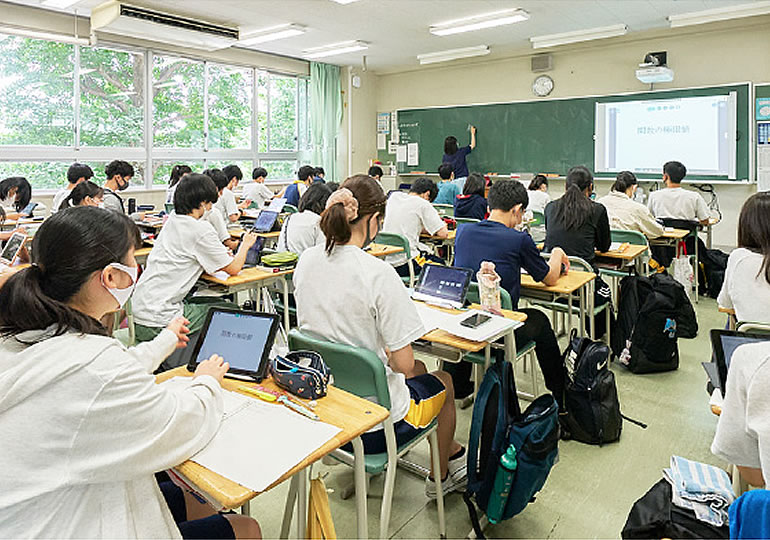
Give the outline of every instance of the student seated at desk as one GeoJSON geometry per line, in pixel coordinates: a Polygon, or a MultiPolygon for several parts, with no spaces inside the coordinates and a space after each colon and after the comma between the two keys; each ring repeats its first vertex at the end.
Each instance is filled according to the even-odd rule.
{"type": "Polygon", "coordinates": [[[370,167],[369,166],[368,175],[379,182],[380,182],[383,175],[383,170],[380,166],[374,165],[370,167]]]}
{"type": "Polygon", "coordinates": [[[448,225],[442,220],[437,211],[431,204],[437,195],[438,189],[436,185],[430,178],[418,178],[412,183],[409,194],[401,192],[393,192],[387,200],[387,210],[383,228],[383,232],[402,234],[408,240],[410,247],[411,260],[407,260],[405,252],[387,257],[386,261],[395,267],[399,275],[403,277],[409,276],[409,269],[408,264],[412,264],[416,276],[421,271],[422,265],[427,259],[443,264],[442,260],[428,253],[429,248],[419,241],[420,236],[424,231],[428,234],[442,238],[448,238],[448,225]]]}
{"type": "Polygon", "coordinates": [[[280,198],[286,198],[286,203],[294,206],[298,206],[299,200],[302,197],[312,181],[312,177],[314,170],[313,166],[304,165],[297,171],[298,179],[284,189],[278,196],[280,198]]]}
{"type": "Polygon", "coordinates": [[[136,227],[122,214],[93,207],[78,207],[54,214],[37,231],[33,265],[13,275],[0,290],[0,378],[0,430],[3,434],[0,506],[0,538],[177,538],[181,536],[228,538],[259,534],[258,524],[249,517],[220,515],[212,508],[170,488],[168,505],[153,474],[183,463],[212,440],[223,415],[222,378],[229,366],[216,355],[200,364],[189,387],[176,391],[155,383],[152,371],[173,351],[187,342],[185,319],[174,319],[153,341],[128,350],[98,322],[106,314],[119,309],[131,296],[137,271],[134,251],[138,237],[136,227]],[[174,522],[206,517],[200,521],[174,522]]]}
{"type": "Polygon", "coordinates": [[[222,173],[226,176],[228,182],[215,206],[222,214],[227,223],[236,223],[241,216],[241,212],[238,206],[235,195],[233,191],[241,180],[243,175],[239,167],[235,165],[228,165],[222,169],[222,173]]]}
{"type": "Polygon", "coordinates": [[[135,173],[133,166],[128,162],[120,160],[114,160],[105,167],[105,174],[107,179],[104,185],[104,198],[105,208],[125,214],[127,209],[122,198],[117,193],[117,191],[125,191],[129,186],[131,180],[135,173]]]}
{"type": "Polygon", "coordinates": [[[318,166],[314,168],[312,183],[325,183],[325,171],[323,167],[318,166]]]}
{"type": "Polygon", "coordinates": [[[325,243],[325,238],[320,226],[321,214],[324,210],[328,199],[333,192],[326,184],[317,182],[311,185],[299,201],[298,213],[291,214],[284,220],[278,241],[277,251],[290,251],[300,256],[308,248],[325,243]]]}
{"type": "MultiPolygon", "coordinates": [[[[535,211],[544,214],[545,207],[551,202],[551,198],[548,192],[548,180],[546,176],[542,174],[537,174],[532,180],[527,188],[528,192],[529,202],[525,216],[525,220],[529,221],[533,219],[535,211]]],[[[543,242],[546,235],[545,224],[529,226],[530,234],[535,242],[543,242]]]]}
{"type": "Polygon", "coordinates": [[[654,217],[648,208],[632,199],[639,184],[636,177],[631,171],[623,171],[618,174],[609,194],[596,201],[606,208],[610,223],[612,229],[628,230],[640,232],[649,238],[657,238],[664,234],[664,228],[654,217]]]}
{"type": "Polygon", "coordinates": [[[712,453],[738,467],[742,476],[751,486],[764,487],[770,475],[770,392],[770,343],[765,342],[740,345],[733,354],[727,376],[725,396],[714,439],[711,448],[712,453]]]}
{"type": "Polygon", "coordinates": [[[242,202],[238,205],[240,209],[244,209],[248,208],[254,203],[259,210],[264,207],[266,203],[273,199],[274,193],[264,184],[269,172],[263,167],[255,167],[252,172],[253,185],[244,186],[242,202]]]}
{"type": "Polygon", "coordinates": [[[30,217],[21,213],[30,202],[33,189],[25,177],[10,177],[0,181],[0,201],[3,205],[6,219],[11,220],[17,220],[21,218],[30,217]]]}
{"type": "Polygon", "coordinates": [[[166,193],[166,204],[173,204],[173,198],[176,187],[179,181],[186,175],[192,173],[192,170],[188,165],[178,164],[171,169],[169,184],[166,193]]]}
{"type": "Polygon", "coordinates": [[[662,178],[665,185],[664,189],[652,191],[649,195],[648,206],[655,218],[669,218],[690,221],[697,221],[704,225],[708,224],[710,213],[704,200],[698,193],[682,188],[681,184],[686,175],[687,169],[682,163],[675,161],[670,161],[664,164],[662,178]]]}
{"type": "MultiPolygon", "coordinates": [[[[233,252],[238,246],[238,241],[232,238],[228,230],[226,220],[221,211],[218,210],[215,203],[213,210],[203,215],[203,219],[209,222],[214,228],[220,241],[229,249],[233,252]]],[[[224,190],[227,189],[229,182],[224,172],[217,168],[204,170],[203,174],[212,179],[218,191],[218,197],[221,199],[224,190]]]]}
{"type": "Polygon", "coordinates": [[[52,203],[51,212],[52,214],[57,212],[61,206],[62,202],[67,198],[75,187],[82,182],[90,180],[94,175],[93,171],[90,166],[78,163],[74,163],[68,168],[67,175],[67,186],[59,190],[54,197],[52,203]]]}
{"type": "Polygon", "coordinates": [[[488,216],[488,205],[485,196],[486,182],[483,176],[478,173],[471,173],[467,179],[464,186],[462,195],[458,195],[454,202],[454,217],[458,218],[469,218],[483,220],[488,216]]]}
{"type": "Polygon", "coordinates": [[[90,181],[83,181],[76,186],[60,204],[60,210],[80,206],[91,206],[104,207],[103,196],[104,198],[104,189],[90,181]]]}
{"type": "MultiPolygon", "coordinates": [[[[510,293],[514,309],[517,309],[521,286],[521,268],[525,269],[534,279],[548,285],[555,285],[561,274],[563,264],[567,270],[570,264],[562,248],[554,247],[548,262],[543,259],[529,234],[515,229],[521,223],[528,200],[527,190],[516,180],[499,180],[490,188],[489,197],[490,215],[488,219],[479,223],[466,224],[459,228],[455,244],[455,266],[472,269],[475,275],[479,270],[483,261],[494,262],[496,272],[501,276],[501,287],[510,293]]],[[[562,409],[565,369],[557,341],[547,316],[538,309],[520,309],[528,316],[525,324],[515,330],[516,343],[523,345],[533,340],[536,344],[536,354],[547,386],[562,409]]],[[[471,364],[466,361],[455,364],[445,364],[446,370],[452,374],[456,398],[461,399],[471,395],[474,385],[470,382],[471,364]]]]}
{"type": "MultiPolygon", "coordinates": [[[[192,297],[188,295],[203,272],[212,274],[221,270],[232,276],[238,274],[242,268],[249,248],[255,243],[257,236],[253,233],[245,233],[235,256],[221,243],[213,227],[202,217],[211,210],[218,197],[218,191],[214,183],[208,176],[192,173],[179,183],[174,198],[175,212],[171,214],[157,238],[147,260],[146,267],[137,284],[133,305],[137,342],[151,341],[174,318],[183,315],[189,322],[191,337],[196,337],[202,327],[208,308],[215,305],[234,307],[232,303],[209,297],[192,297]]],[[[180,353],[168,359],[161,367],[168,369],[184,363],[180,353]]]]}
{"type": "Polygon", "coordinates": [[[722,288],[717,300],[720,307],[735,309],[736,320],[742,321],[770,323],[770,192],[761,192],[753,195],[745,202],[741,211],[738,224],[738,248],[731,252],[728,260],[722,288]]]}
{"type": "Polygon", "coordinates": [[[438,172],[440,179],[438,185],[438,194],[432,204],[442,204],[453,205],[456,198],[461,192],[454,180],[454,175],[453,166],[449,163],[443,163],[438,167],[438,172]]]}
{"type": "MultiPolygon", "coordinates": [[[[545,220],[546,228],[545,251],[549,252],[559,246],[570,256],[580,257],[592,266],[596,273],[594,301],[597,307],[611,301],[611,288],[599,277],[595,262],[595,251],[606,252],[611,244],[609,221],[606,207],[589,199],[594,187],[592,173],[582,165],[569,169],[566,180],[566,192],[562,197],[548,204],[545,209],[545,220]]],[[[597,339],[605,333],[605,315],[601,313],[594,319],[596,325],[594,335],[597,339]]],[[[615,316],[611,315],[611,325],[615,316]]]]}
{"type": "MultiPolygon", "coordinates": [[[[320,336],[330,341],[367,349],[376,353],[385,365],[391,401],[391,413],[398,445],[407,442],[437,417],[442,477],[442,489],[445,494],[463,487],[466,482],[465,449],[454,440],[455,424],[455,411],[451,378],[444,372],[427,373],[425,366],[414,358],[411,343],[425,333],[420,317],[402,282],[391,266],[362,251],[378,234],[387,202],[381,186],[366,175],[358,175],[347,179],[329,199],[321,219],[321,227],[326,239],[326,246],[315,246],[305,251],[296,268],[294,280],[299,326],[302,331],[320,336]],[[325,276],[324,286],[319,286],[318,276],[325,276]]],[[[384,432],[381,428],[361,435],[366,453],[382,453],[386,451],[384,432]]],[[[426,496],[436,498],[435,484],[429,477],[426,481],[426,496]]]]}

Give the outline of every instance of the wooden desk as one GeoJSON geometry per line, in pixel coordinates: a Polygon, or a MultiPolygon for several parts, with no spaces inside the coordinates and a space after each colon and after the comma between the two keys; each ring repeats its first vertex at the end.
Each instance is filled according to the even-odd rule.
{"type": "Polygon", "coordinates": [[[137,249],[134,253],[134,256],[138,264],[145,265],[148,257],[152,249],[151,245],[137,249]]]}
{"type": "MultiPolygon", "coordinates": [[[[231,237],[239,239],[244,235],[246,231],[241,227],[233,228],[228,228],[228,232],[230,233],[231,237]]],[[[257,233],[257,236],[267,239],[272,239],[277,240],[280,235],[280,231],[271,231],[273,232],[261,233],[257,233]]]]}
{"type": "Polygon", "coordinates": [[[706,243],[706,247],[711,250],[712,246],[712,227],[720,222],[720,219],[715,217],[711,217],[706,225],[700,225],[698,230],[703,230],[705,227],[707,238],[706,243]]]}
{"type": "Polygon", "coordinates": [[[402,247],[392,246],[383,244],[371,243],[365,252],[376,257],[384,257],[400,253],[404,251],[402,247]]]}
{"type": "Polygon", "coordinates": [[[595,251],[597,257],[605,260],[611,259],[613,263],[619,263],[619,268],[627,267],[633,264],[636,268],[638,274],[642,275],[643,257],[648,249],[646,245],[629,244],[624,250],[612,250],[604,252],[595,251]]]}
{"type": "MultiPolygon", "coordinates": [[[[596,275],[592,272],[570,270],[567,274],[560,277],[556,285],[548,286],[540,282],[536,282],[529,274],[521,274],[521,297],[554,302],[561,298],[566,298],[569,313],[567,320],[567,333],[571,333],[572,325],[571,317],[572,309],[572,302],[574,294],[578,291],[580,316],[579,324],[581,335],[585,335],[585,319],[588,314],[594,315],[594,289],[596,275]]],[[[591,323],[591,338],[593,339],[595,325],[591,323]]]]}
{"type": "MultiPolygon", "coordinates": [[[[360,440],[360,435],[382,422],[388,417],[389,413],[385,408],[337,388],[329,385],[327,396],[318,400],[315,411],[323,421],[341,428],[341,432],[285,474],[265,491],[269,490],[291,477],[301,486],[306,468],[330,453],[348,443],[353,442],[355,448],[359,448],[363,458],[363,446],[360,440]]],[[[215,473],[192,461],[189,460],[174,468],[198,488],[213,498],[224,507],[231,509],[239,508],[259,494],[215,473]]],[[[185,366],[157,375],[157,383],[176,376],[192,376],[185,366]]],[[[358,514],[358,537],[366,537],[368,532],[366,510],[365,506],[358,514]]],[[[307,499],[306,489],[300,488],[298,519],[300,527],[304,529],[306,514],[303,510],[303,500],[307,499]]],[[[240,386],[253,386],[257,384],[236,380],[224,379],[224,389],[238,392],[240,386]]],[[[270,389],[279,390],[269,377],[260,384],[270,389]]],[[[357,479],[356,488],[361,486],[365,489],[365,478],[357,479]]],[[[269,426],[260,426],[264,431],[269,432],[269,426]]],[[[272,445],[281,443],[273,440],[272,445]]],[[[265,466],[257,463],[252,466],[265,466]]]]}
{"type": "MultiPolygon", "coordinates": [[[[454,246],[457,229],[448,231],[447,238],[443,238],[433,235],[422,234],[420,237],[421,240],[439,247],[446,246],[447,250],[447,263],[452,265],[454,246]]],[[[413,253],[412,256],[417,255],[413,253]]]]}
{"type": "Polygon", "coordinates": [[[735,330],[736,328],[737,322],[735,310],[733,308],[729,308],[718,306],[718,310],[720,313],[724,313],[728,315],[728,330],[735,330]]]}
{"type": "Polygon", "coordinates": [[[17,220],[7,220],[0,224],[0,231],[6,231],[13,230],[17,228],[27,226],[27,225],[42,224],[44,220],[39,219],[25,218],[21,218],[17,220]]]}

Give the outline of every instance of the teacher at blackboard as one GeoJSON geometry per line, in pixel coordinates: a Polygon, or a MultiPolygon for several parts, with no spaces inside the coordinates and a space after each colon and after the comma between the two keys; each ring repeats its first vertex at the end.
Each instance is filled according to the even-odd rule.
{"type": "Polygon", "coordinates": [[[466,161],[466,157],[476,147],[476,126],[470,126],[471,138],[470,145],[458,149],[458,140],[453,136],[446,137],[444,144],[444,153],[442,162],[451,164],[454,170],[455,180],[459,187],[462,193],[465,181],[469,173],[466,161]]]}

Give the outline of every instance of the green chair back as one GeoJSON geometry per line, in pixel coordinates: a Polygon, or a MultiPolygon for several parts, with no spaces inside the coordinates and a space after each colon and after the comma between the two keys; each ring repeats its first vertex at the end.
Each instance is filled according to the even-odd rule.
{"type": "Polygon", "coordinates": [[[174,204],[172,203],[165,203],[164,208],[165,208],[165,212],[168,214],[172,213],[174,210],[174,204]]]}
{"type": "Polygon", "coordinates": [[[533,217],[533,221],[529,223],[529,227],[541,226],[545,224],[545,218],[543,213],[538,211],[533,210],[532,213],[533,217]]]}
{"type": "Polygon", "coordinates": [[[287,204],[285,204],[283,208],[283,212],[291,214],[298,213],[298,208],[293,205],[287,204]]]}
{"type": "Polygon", "coordinates": [[[618,242],[622,243],[626,242],[632,245],[647,245],[648,243],[647,239],[643,233],[636,231],[613,229],[611,229],[611,238],[612,242],[618,242]]]}
{"type": "Polygon", "coordinates": [[[407,259],[411,260],[411,255],[409,242],[405,236],[395,233],[381,232],[376,235],[375,243],[393,246],[397,247],[401,247],[406,255],[407,259]]]}
{"type": "Polygon", "coordinates": [[[766,323],[755,322],[749,321],[738,321],[736,328],[737,331],[746,332],[769,335],[770,337],[770,324],[766,323]]]}
{"type": "Polygon", "coordinates": [[[471,218],[455,217],[454,219],[458,225],[462,224],[471,223],[477,223],[481,221],[479,219],[471,218]]]}
{"type": "MultiPolygon", "coordinates": [[[[478,282],[471,282],[465,298],[471,303],[480,303],[480,296],[478,282]]],[[[501,299],[501,308],[507,310],[513,310],[512,300],[509,292],[501,287],[500,291],[501,299]]]]}
{"type": "Polygon", "coordinates": [[[312,336],[295,328],[290,331],[288,336],[289,346],[292,351],[305,350],[314,351],[321,355],[332,372],[335,386],[363,398],[375,398],[379,404],[389,410],[391,405],[385,369],[383,362],[375,353],[369,350],[331,342],[312,336]]]}
{"type": "Polygon", "coordinates": [[[433,204],[433,206],[438,212],[441,217],[454,217],[454,209],[453,205],[447,204],[433,204]]]}

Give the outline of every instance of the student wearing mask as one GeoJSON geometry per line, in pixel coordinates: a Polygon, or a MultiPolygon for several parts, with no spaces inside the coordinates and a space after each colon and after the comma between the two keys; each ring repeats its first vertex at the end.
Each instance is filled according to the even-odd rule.
{"type": "MultiPolygon", "coordinates": [[[[328,200],[321,218],[321,227],[326,239],[325,246],[317,246],[307,249],[299,260],[294,277],[299,326],[302,331],[320,336],[332,342],[364,348],[376,353],[385,366],[391,402],[390,414],[394,424],[397,444],[402,444],[413,438],[424,427],[437,417],[442,486],[444,494],[464,487],[466,480],[465,449],[454,440],[455,424],[454,396],[450,377],[444,372],[427,373],[425,366],[414,358],[411,343],[422,336],[424,329],[417,311],[399,277],[390,265],[362,251],[377,235],[386,205],[386,198],[379,184],[366,175],[357,175],[346,180],[328,200]],[[318,275],[327,276],[323,287],[318,286],[318,275]]],[[[384,432],[381,427],[361,435],[366,453],[385,452],[384,432]]],[[[435,483],[429,477],[426,481],[426,495],[431,498],[437,497],[435,483]]]]}
{"type": "Polygon", "coordinates": [[[283,223],[278,242],[277,251],[290,251],[300,255],[308,248],[325,243],[325,238],[320,227],[321,214],[332,191],[325,183],[313,183],[308,189],[300,200],[297,213],[289,215],[283,223]]]}
{"type": "MultiPolygon", "coordinates": [[[[501,287],[508,291],[514,308],[527,314],[527,322],[515,331],[516,342],[522,344],[534,340],[536,344],[536,354],[547,388],[552,392],[561,410],[566,372],[557,341],[547,316],[538,309],[518,309],[521,286],[521,269],[525,270],[537,281],[549,285],[555,285],[562,272],[562,264],[567,271],[570,262],[561,247],[554,247],[547,263],[541,256],[530,235],[516,229],[521,224],[528,202],[528,191],[516,180],[499,180],[490,188],[489,197],[490,214],[488,219],[479,223],[466,224],[458,229],[455,246],[455,266],[473,269],[474,277],[484,261],[494,262],[496,272],[501,276],[501,287]]],[[[465,398],[473,393],[473,385],[470,381],[471,363],[461,362],[457,364],[444,364],[452,375],[457,399],[465,398]]],[[[472,175],[466,183],[466,189],[471,181],[472,175]]]]}
{"type": "Polygon", "coordinates": [[[123,200],[116,192],[126,190],[129,186],[131,180],[135,173],[133,166],[128,162],[120,160],[114,160],[105,167],[105,173],[107,180],[104,185],[104,198],[105,208],[125,214],[127,210],[123,200]]]}
{"type": "Polygon", "coordinates": [[[20,218],[30,217],[21,213],[31,201],[32,189],[26,178],[22,177],[10,177],[0,181],[0,203],[2,203],[4,208],[5,218],[9,220],[16,220],[20,218]]]}
{"type": "Polygon", "coordinates": [[[447,224],[442,220],[437,211],[431,204],[438,193],[438,189],[435,183],[427,178],[418,178],[413,182],[409,193],[393,192],[388,199],[383,231],[402,235],[409,240],[411,260],[407,260],[405,252],[387,257],[386,261],[395,267],[398,274],[403,277],[409,276],[409,263],[413,266],[414,273],[418,276],[426,259],[444,263],[440,259],[428,254],[430,248],[420,242],[420,236],[423,232],[441,238],[446,238],[448,234],[447,224]]]}
{"type": "Polygon", "coordinates": [[[470,126],[471,139],[470,145],[458,149],[458,142],[455,136],[450,136],[445,139],[444,146],[444,154],[441,162],[451,164],[454,172],[455,178],[458,188],[462,191],[466,179],[469,173],[466,161],[467,155],[470,154],[476,145],[476,126],[470,126]]]}
{"type": "Polygon", "coordinates": [[[454,205],[456,197],[462,192],[454,181],[454,172],[451,164],[447,163],[442,163],[438,169],[440,180],[438,184],[438,193],[433,203],[436,204],[441,204],[454,205]]]}
{"type": "MultiPolygon", "coordinates": [[[[232,238],[228,230],[226,220],[222,213],[215,204],[211,212],[204,215],[203,219],[211,224],[215,230],[218,238],[228,249],[233,250],[237,249],[238,245],[238,241],[232,238]]],[[[223,193],[229,184],[228,178],[222,170],[214,168],[206,170],[202,173],[212,179],[217,189],[218,195],[221,199],[223,193]]]]}
{"type": "Polygon", "coordinates": [[[178,164],[171,169],[169,184],[167,190],[166,203],[173,204],[173,200],[174,192],[178,183],[186,174],[190,174],[192,170],[188,165],[178,164]]]}
{"type": "Polygon", "coordinates": [[[738,321],[746,321],[770,323],[770,192],[760,192],[751,196],[743,205],[738,221],[738,248],[732,251],[729,257],[722,288],[717,301],[719,306],[734,309],[738,321]]]}
{"type": "Polygon", "coordinates": [[[253,202],[257,207],[261,209],[274,197],[274,193],[264,184],[268,174],[267,170],[262,167],[258,167],[252,170],[252,176],[254,184],[244,186],[244,193],[242,201],[238,208],[244,209],[249,208],[253,202]]]}
{"type": "Polygon", "coordinates": [[[704,200],[698,193],[683,189],[681,184],[686,175],[687,170],[681,162],[671,161],[664,164],[662,178],[666,188],[651,192],[648,199],[648,206],[655,218],[669,218],[690,221],[697,221],[704,225],[708,223],[710,216],[708,208],[704,200]]]}
{"type": "Polygon", "coordinates": [[[284,189],[279,196],[286,199],[286,203],[296,207],[298,206],[299,200],[304,194],[311,182],[314,169],[312,166],[306,165],[299,168],[298,174],[298,179],[284,189]]]}
{"type": "Polygon", "coordinates": [[[649,238],[659,238],[664,232],[664,228],[653,216],[647,207],[633,200],[634,193],[639,185],[636,176],[628,171],[623,171],[618,174],[609,194],[596,201],[606,207],[611,229],[630,230],[640,232],[649,238]]]}
{"type": "Polygon", "coordinates": [[[51,213],[57,212],[61,206],[62,202],[67,198],[75,187],[82,182],[90,180],[94,175],[90,166],[78,163],[74,163],[68,168],[67,175],[67,186],[59,190],[53,198],[51,213]]]}
{"type": "MultiPolygon", "coordinates": [[[[201,298],[189,296],[197,280],[203,272],[212,274],[220,270],[234,276],[242,269],[248,250],[255,243],[257,236],[253,233],[246,233],[235,256],[221,243],[213,227],[202,219],[210,212],[218,197],[217,187],[208,176],[192,173],[178,184],[174,199],[175,211],[169,218],[158,236],[147,260],[146,268],[138,282],[133,303],[133,311],[136,323],[136,338],[138,342],[151,341],[174,317],[183,316],[190,321],[189,327],[191,334],[197,334],[202,327],[208,308],[213,305],[224,305],[234,307],[231,303],[205,297],[201,298]]],[[[163,367],[167,369],[184,363],[180,354],[165,361],[163,367]]]]}
{"type": "Polygon", "coordinates": [[[483,220],[487,217],[488,211],[487,201],[485,197],[486,182],[483,176],[478,173],[471,173],[466,181],[462,195],[458,195],[454,202],[454,216],[457,218],[469,218],[483,220]]]}
{"type": "Polygon", "coordinates": [[[243,176],[242,172],[238,166],[234,165],[227,165],[222,171],[227,179],[228,183],[224,189],[215,206],[221,212],[227,223],[233,223],[237,222],[241,215],[233,189],[235,189],[243,176]]]}
{"type": "MultiPolygon", "coordinates": [[[[599,277],[595,262],[595,251],[606,252],[611,244],[609,221],[606,208],[602,205],[591,200],[594,186],[592,173],[583,166],[571,167],[567,174],[565,195],[547,205],[544,212],[546,229],[545,251],[550,252],[557,247],[561,247],[568,256],[579,257],[592,265],[596,274],[594,302],[597,307],[611,301],[611,288],[599,277]]],[[[594,334],[595,338],[601,337],[606,331],[604,314],[600,313],[594,320],[596,330],[594,334]]],[[[611,315],[611,325],[615,316],[611,315]]]]}
{"type": "Polygon", "coordinates": [[[186,502],[183,492],[159,487],[154,474],[180,464],[202,449],[216,433],[223,415],[222,378],[229,366],[216,355],[199,365],[189,387],[174,391],[156,383],[152,372],[168,354],[187,343],[185,319],[175,319],[151,342],[129,349],[109,336],[99,321],[106,313],[119,309],[131,295],[138,270],[133,254],[138,236],[135,226],[122,214],[92,207],[80,207],[57,213],[42,224],[36,235],[33,265],[13,275],[0,290],[0,372],[0,429],[4,438],[0,453],[3,464],[0,480],[5,488],[0,496],[0,536],[7,538],[32,537],[109,538],[168,538],[191,537],[234,538],[260,534],[257,523],[252,518],[217,514],[210,506],[186,502]],[[208,517],[195,521],[184,521],[188,517],[208,517]]]}
{"type": "Polygon", "coordinates": [[[91,206],[104,207],[103,197],[105,192],[100,186],[90,181],[85,181],[80,183],[70,192],[69,196],[62,201],[60,208],[61,210],[78,206],[91,206]]]}
{"type": "Polygon", "coordinates": [[[380,182],[383,175],[383,170],[380,166],[376,165],[374,165],[369,168],[368,173],[369,176],[380,182]]]}

